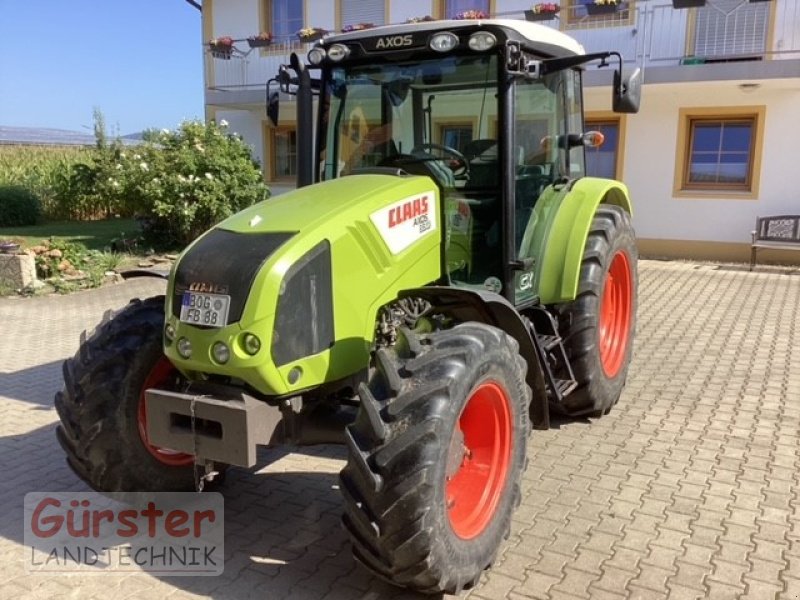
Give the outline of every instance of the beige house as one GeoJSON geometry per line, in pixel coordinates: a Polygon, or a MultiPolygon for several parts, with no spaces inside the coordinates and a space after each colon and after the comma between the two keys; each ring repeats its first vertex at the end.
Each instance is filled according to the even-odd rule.
{"type": "MultiPolygon", "coordinates": [[[[640,248],[644,255],[748,261],[750,232],[757,216],[800,213],[800,191],[791,176],[798,170],[794,143],[800,131],[800,0],[623,0],[612,13],[596,15],[592,0],[561,0],[558,15],[540,24],[562,30],[576,38],[589,51],[618,50],[630,68],[638,66],[645,72],[640,114],[625,116],[610,111],[610,71],[588,68],[584,78],[587,127],[605,132],[607,142],[598,150],[588,151],[587,162],[590,174],[620,178],[629,185],[634,203],[634,220],[640,248]],[[702,4],[691,8],[676,8],[672,4],[702,4]]],[[[279,126],[269,126],[265,112],[265,85],[292,51],[304,55],[312,45],[300,43],[295,32],[308,26],[335,32],[360,23],[379,25],[404,22],[415,17],[452,18],[464,10],[479,10],[491,16],[523,19],[532,2],[510,0],[205,0],[203,11],[206,117],[225,121],[249,143],[264,169],[264,175],[276,192],[293,187],[296,147],[294,110],[290,99],[282,103],[279,126]],[[231,54],[212,53],[207,41],[225,35],[236,40],[231,54]],[[268,31],[274,38],[270,46],[251,48],[246,38],[268,31]]],[[[476,137],[474,116],[454,114],[434,123],[435,141],[458,147],[476,137]]],[[[798,261],[800,254],[771,252],[762,258],[798,261]]]]}

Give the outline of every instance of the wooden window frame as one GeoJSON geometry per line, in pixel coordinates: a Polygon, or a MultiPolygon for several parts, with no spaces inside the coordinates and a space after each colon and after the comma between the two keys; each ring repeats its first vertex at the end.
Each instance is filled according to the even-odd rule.
{"type": "Polygon", "coordinates": [[[585,111],[585,130],[588,131],[592,129],[590,124],[593,122],[602,124],[605,123],[615,123],[618,129],[615,168],[615,179],[621,181],[623,180],[624,169],[626,125],[627,117],[624,115],[610,111],[585,111]]]}
{"type": "MultiPolygon", "coordinates": [[[[433,7],[432,16],[437,19],[441,20],[445,19],[446,0],[433,0],[433,7]]],[[[496,14],[496,0],[488,0],[488,16],[490,17],[496,14]]]]}
{"type": "Polygon", "coordinates": [[[280,123],[276,128],[265,122],[263,125],[265,145],[264,150],[264,173],[265,181],[270,182],[287,182],[296,180],[296,174],[286,176],[277,174],[277,149],[276,134],[284,132],[289,132],[294,131],[297,135],[297,126],[293,123],[280,123]]]}
{"type": "Polygon", "coordinates": [[[585,3],[578,3],[577,0],[563,0],[561,14],[565,16],[559,22],[562,30],[575,29],[593,29],[628,26],[634,24],[636,17],[636,0],[622,0],[619,4],[627,4],[627,17],[615,17],[620,13],[614,13],[613,19],[610,15],[597,15],[593,16],[589,15],[579,18],[574,17],[574,8],[585,3]]]}
{"type": "Polygon", "coordinates": [[[438,119],[434,119],[433,124],[436,143],[443,144],[443,134],[445,128],[470,128],[474,141],[477,128],[477,118],[468,119],[470,118],[461,119],[457,118],[438,119]]]}
{"type": "MultiPolygon", "coordinates": [[[[335,0],[335,15],[334,19],[335,25],[337,31],[342,31],[343,27],[344,27],[342,14],[343,14],[342,6],[343,0],[335,0]]],[[[390,24],[390,0],[384,0],[384,25],[390,24]]]]}
{"type": "Polygon", "coordinates": [[[766,105],[751,106],[683,108],[679,109],[679,118],[673,190],[673,197],[737,199],[757,199],[759,194],[761,165],[766,114],[766,105]],[[688,177],[691,164],[691,145],[693,137],[693,123],[704,122],[746,121],[753,122],[753,130],[747,182],[743,184],[735,184],[715,183],[701,184],[689,182],[688,177]]]}
{"type": "MultiPolygon", "coordinates": [[[[258,4],[259,14],[260,31],[268,32],[272,33],[272,22],[273,4],[274,0],[259,0],[258,4]]],[[[282,41],[278,40],[276,44],[259,49],[261,55],[280,53],[284,55],[286,51],[282,41]]],[[[301,26],[305,27],[307,22],[307,11],[306,0],[293,0],[291,1],[302,2],[302,11],[303,17],[301,26]]],[[[293,48],[300,48],[303,44],[295,35],[294,38],[290,37],[288,41],[293,48]]]]}

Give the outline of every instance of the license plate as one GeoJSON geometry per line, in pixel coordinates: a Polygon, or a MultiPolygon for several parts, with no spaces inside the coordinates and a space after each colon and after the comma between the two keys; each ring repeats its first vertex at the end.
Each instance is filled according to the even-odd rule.
{"type": "Polygon", "coordinates": [[[187,291],[183,293],[180,316],[180,321],[191,324],[213,327],[221,327],[226,326],[230,302],[230,295],[200,293],[187,291]]]}

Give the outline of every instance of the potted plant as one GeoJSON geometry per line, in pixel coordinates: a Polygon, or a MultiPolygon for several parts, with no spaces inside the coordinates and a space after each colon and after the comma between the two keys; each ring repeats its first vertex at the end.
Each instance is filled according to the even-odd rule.
{"type": "Polygon", "coordinates": [[[618,0],[594,0],[594,1],[585,5],[588,14],[593,16],[596,15],[603,15],[612,14],[616,12],[619,4],[618,0]]]}
{"type": "Polygon", "coordinates": [[[467,10],[457,13],[454,18],[457,20],[485,19],[489,17],[483,11],[475,10],[467,10]]]}
{"type": "Polygon", "coordinates": [[[342,32],[345,33],[355,31],[359,31],[375,27],[374,23],[359,23],[347,25],[343,27],[342,32]]]}
{"type": "Polygon", "coordinates": [[[435,20],[432,16],[428,15],[424,15],[426,16],[418,17],[413,17],[407,20],[406,23],[413,23],[430,22],[435,20]]]}
{"type": "Polygon", "coordinates": [[[262,47],[266,47],[271,45],[273,38],[271,32],[262,32],[255,36],[247,37],[247,41],[250,47],[251,48],[262,47]]]}
{"type": "Polygon", "coordinates": [[[705,0],[672,0],[673,8],[678,9],[683,9],[697,7],[701,7],[705,5],[705,0]]]}
{"type": "Polygon", "coordinates": [[[316,41],[322,38],[327,32],[327,31],[321,28],[313,27],[310,27],[301,29],[297,32],[297,36],[299,40],[305,43],[308,43],[316,41]]]}
{"type": "Polygon", "coordinates": [[[560,5],[553,3],[537,3],[529,10],[524,11],[526,21],[544,21],[553,20],[558,12],[560,11],[560,5]]]}
{"type": "Polygon", "coordinates": [[[234,46],[234,42],[232,38],[228,36],[222,36],[224,37],[215,38],[209,41],[209,47],[213,57],[228,60],[232,57],[234,46]]]}

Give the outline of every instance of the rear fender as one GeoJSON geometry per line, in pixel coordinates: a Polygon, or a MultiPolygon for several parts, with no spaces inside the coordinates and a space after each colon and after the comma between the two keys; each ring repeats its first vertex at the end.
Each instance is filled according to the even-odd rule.
{"type": "Polygon", "coordinates": [[[544,376],[529,329],[516,309],[502,296],[488,291],[470,290],[456,288],[432,286],[407,290],[400,293],[400,297],[418,297],[428,300],[433,306],[435,312],[443,313],[460,322],[477,321],[499,328],[513,337],[519,343],[519,353],[527,363],[527,382],[532,391],[530,410],[531,421],[534,429],[549,429],[549,413],[547,396],[544,383],[544,376]]]}
{"type": "Polygon", "coordinates": [[[535,273],[536,289],[542,304],[551,304],[570,301],[576,297],[582,259],[590,227],[598,206],[602,203],[619,206],[631,215],[632,208],[627,188],[624,184],[614,180],[586,177],[577,181],[558,204],[552,207],[556,212],[545,235],[542,258],[538,261],[535,273]]]}

